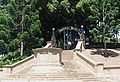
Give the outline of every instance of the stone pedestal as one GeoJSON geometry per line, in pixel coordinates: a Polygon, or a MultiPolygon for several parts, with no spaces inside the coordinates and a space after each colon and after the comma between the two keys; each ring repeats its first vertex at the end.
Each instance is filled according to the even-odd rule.
{"type": "Polygon", "coordinates": [[[33,49],[34,54],[35,56],[36,62],[35,66],[32,67],[31,71],[34,72],[38,73],[38,72],[42,73],[45,72],[43,73],[48,72],[56,72],[61,70],[62,69],[61,65],[62,65],[61,59],[61,55],[62,49],[58,48],[36,48],[38,49],[33,49]]]}
{"type": "Polygon", "coordinates": [[[58,48],[36,48],[38,49],[33,49],[34,54],[36,59],[36,61],[38,65],[45,64],[61,64],[62,63],[61,60],[61,55],[62,49],[58,48]]]}

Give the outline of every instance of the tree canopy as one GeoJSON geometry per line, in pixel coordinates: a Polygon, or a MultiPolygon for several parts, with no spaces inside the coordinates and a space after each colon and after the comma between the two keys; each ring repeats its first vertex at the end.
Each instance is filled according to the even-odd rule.
{"type": "Polygon", "coordinates": [[[39,18],[39,8],[36,8],[36,4],[35,1],[28,0],[24,0],[23,4],[22,2],[21,4],[21,0],[1,0],[0,9],[0,54],[7,54],[9,52],[13,52],[17,51],[20,52],[20,46],[22,45],[19,43],[23,41],[24,49],[24,54],[27,55],[31,55],[32,53],[32,49],[38,47],[42,47],[42,46],[44,39],[42,38],[41,25],[41,20],[39,18]],[[23,25],[23,33],[22,30],[22,23],[23,25]],[[23,15],[21,14],[23,13],[23,15]],[[22,11],[23,9],[23,12],[22,11]]]}

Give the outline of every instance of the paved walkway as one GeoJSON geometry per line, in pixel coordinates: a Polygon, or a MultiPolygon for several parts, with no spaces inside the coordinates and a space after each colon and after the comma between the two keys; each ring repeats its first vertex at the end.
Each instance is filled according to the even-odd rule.
{"type": "MultiPolygon", "coordinates": [[[[82,53],[96,62],[102,62],[106,65],[104,66],[111,66],[115,65],[113,66],[120,65],[119,60],[120,62],[120,55],[115,57],[105,57],[97,54],[93,55],[91,55],[91,51],[96,51],[96,49],[86,49],[86,50],[82,52],[82,53]]],[[[113,51],[120,54],[120,50],[118,49],[119,50],[111,49],[107,49],[113,51]]]]}

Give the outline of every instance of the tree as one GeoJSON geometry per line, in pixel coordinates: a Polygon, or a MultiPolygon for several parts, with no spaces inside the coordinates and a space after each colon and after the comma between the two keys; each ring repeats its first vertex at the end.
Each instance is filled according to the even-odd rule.
{"type": "MultiPolygon", "coordinates": [[[[2,3],[1,5],[0,3],[0,35],[1,45],[4,41],[4,44],[8,47],[7,52],[4,53],[7,54],[9,52],[14,52],[21,48],[21,43],[23,42],[24,49],[20,49],[23,51],[24,50],[23,54],[30,55],[32,54],[32,49],[38,47],[42,47],[44,39],[43,40],[41,33],[42,35],[41,28],[41,23],[39,15],[39,8],[37,8],[36,3],[37,5],[36,1],[38,0],[30,1],[32,0],[25,0],[23,4],[20,0],[7,0],[7,1],[2,3]]],[[[4,45],[3,46],[4,48],[4,45]]]]}
{"type": "MultiPolygon", "coordinates": [[[[96,20],[98,20],[100,24],[99,27],[95,27],[92,29],[96,28],[97,31],[100,32],[99,38],[100,37],[102,37],[98,39],[102,39],[103,44],[104,42],[104,47],[106,51],[106,41],[112,37],[114,28],[115,27],[115,23],[117,19],[115,19],[119,12],[119,7],[117,2],[113,3],[115,2],[112,0],[93,0],[93,2],[91,6],[90,7],[91,11],[91,15],[89,16],[89,20],[93,22],[96,22],[96,20]]],[[[93,24],[92,26],[96,24],[94,23],[93,24]]]]}
{"type": "Polygon", "coordinates": [[[5,40],[0,40],[0,55],[3,54],[7,54],[8,52],[8,45],[3,41],[5,40]]]}

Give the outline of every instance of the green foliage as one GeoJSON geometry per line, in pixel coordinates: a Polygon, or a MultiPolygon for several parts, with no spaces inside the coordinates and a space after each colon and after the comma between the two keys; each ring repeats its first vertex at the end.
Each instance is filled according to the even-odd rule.
{"type": "Polygon", "coordinates": [[[26,5],[24,9],[24,14],[28,14],[29,16],[29,12],[31,11],[31,5],[26,5]]]}
{"type": "Polygon", "coordinates": [[[94,29],[90,30],[91,35],[90,38],[93,42],[101,42],[102,36],[100,34],[99,30],[96,28],[92,28],[94,29]]]}
{"type": "Polygon", "coordinates": [[[56,0],[52,0],[51,2],[48,2],[47,6],[50,11],[50,12],[54,12],[57,8],[59,4],[60,3],[56,0]]]}
{"type": "Polygon", "coordinates": [[[26,30],[26,32],[22,33],[20,37],[21,41],[24,41],[29,39],[29,34],[26,30]]]}
{"type": "Polygon", "coordinates": [[[60,5],[61,3],[61,7],[62,5],[64,9],[65,7],[65,10],[69,13],[71,12],[69,11],[71,4],[70,6],[69,0],[64,0],[62,1],[61,1],[60,5]]]}
{"type": "MultiPolygon", "coordinates": [[[[20,44],[23,40],[24,50],[24,54],[29,55],[33,54],[32,53],[32,49],[37,47],[41,47],[43,45],[43,41],[44,41],[41,35],[42,34],[41,31],[41,22],[39,16],[39,11],[38,9],[40,8],[36,9],[37,0],[32,1],[30,0],[25,0],[23,4],[23,9],[22,8],[21,3],[22,5],[22,2],[18,0],[9,0],[8,2],[8,0],[4,3],[6,4],[0,4],[0,54],[5,54],[9,55],[6,53],[10,52],[13,53],[17,51],[19,49],[20,49],[21,44],[20,44]],[[23,16],[21,15],[22,9],[23,11],[23,16]],[[23,32],[21,31],[22,29],[22,23],[23,25],[23,32]]],[[[6,63],[9,63],[9,60],[6,60],[6,63]]]]}
{"type": "Polygon", "coordinates": [[[22,55],[24,56],[20,56],[20,51],[18,50],[14,52],[10,52],[6,55],[0,57],[0,67],[3,67],[3,65],[10,65],[15,63],[26,58],[28,56],[22,55]]]}
{"type": "Polygon", "coordinates": [[[15,39],[11,41],[10,40],[9,47],[9,51],[13,51],[12,52],[16,51],[19,46],[20,42],[19,39],[15,39]]]}
{"type": "Polygon", "coordinates": [[[0,54],[6,54],[8,51],[8,45],[3,41],[5,40],[0,40],[0,54]]]}
{"type": "Polygon", "coordinates": [[[70,4],[69,0],[60,0],[62,1],[54,0],[50,0],[49,2],[48,0],[47,6],[48,10],[52,13],[55,13],[53,12],[58,11],[58,9],[62,8],[66,11],[68,11],[66,12],[70,14],[71,11],[74,12],[74,10],[75,9],[71,8],[71,4],[70,4]]]}
{"type": "Polygon", "coordinates": [[[14,16],[15,14],[15,9],[12,4],[7,4],[6,7],[7,10],[11,16],[14,16]]]}
{"type": "Polygon", "coordinates": [[[8,32],[5,30],[0,30],[0,39],[3,40],[7,40],[8,38],[8,32]]]}
{"type": "Polygon", "coordinates": [[[95,22],[97,19],[99,22],[99,26],[98,23],[97,23],[96,27],[92,27],[91,28],[92,31],[90,32],[92,37],[91,40],[93,39],[93,41],[95,37],[97,41],[99,39],[102,41],[108,41],[112,38],[114,38],[114,33],[113,33],[116,28],[116,26],[117,26],[119,25],[115,23],[117,23],[117,20],[115,19],[118,14],[119,10],[119,6],[117,2],[115,3],[111,0],[93,0],[93,2],[90,6],[91,14],[88,18],[88,19],[91,23],[91,25],[93,24],[95,25],[94,21],[95,22]],[[95,28],[96,28],[98,32],[97,33],[95,32],[94,31],[95,28]],[[102,38],[99,38],[100,37],[102,38]]]}

